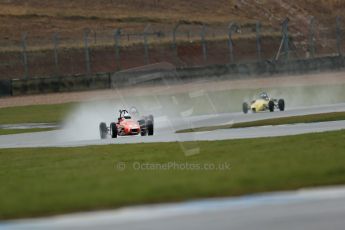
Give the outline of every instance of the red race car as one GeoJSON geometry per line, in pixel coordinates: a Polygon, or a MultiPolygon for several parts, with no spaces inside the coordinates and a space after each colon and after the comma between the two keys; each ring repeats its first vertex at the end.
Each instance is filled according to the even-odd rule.
{"type": "Polygon", "coordinates": [[[128,112],[127,110],[120,110],[119,112],[120,114],[118,118],[117,122],[112,122],[108,128],[105,122],[101,122],[99,126],[101,139],[105,139],[109,133],[112,138],[117,138],[117,136],[131,136],[140,134],[141,136],[145,136],[147,135],[152,136],[154,133],[154,123],[153,116],[151,115],[144,117],[137,121],[133,120],[131,116],[128,112]]]}

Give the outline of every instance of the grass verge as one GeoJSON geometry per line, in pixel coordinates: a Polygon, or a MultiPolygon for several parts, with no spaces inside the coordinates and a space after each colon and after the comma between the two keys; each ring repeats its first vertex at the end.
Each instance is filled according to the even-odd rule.
{"type": "Polygon", "coordinates": [[[274,125],[291,124],[304,123],[323,122],[330,121],[345,120],[345,112],[331,112],[333,113],[328,113],[316,114],[297,116],[277,118],[267,119],[247,122],[243,122],[231,124],[214,126],[202,127],[189,129],[179,130],[175,133],[199,132],[206,131],[213,131],[219,129],[239,128],[263,126],[274,125]]]}
{"type": "Polygon", "coordinates": [[[324,133],[308,134],[295,136],[207,142],[196,142],[192,143],[200,148],[200,154],[186,157],[179,143],[161,143],[93,146],[72,148],[50,148],[0,149],[0,219],[6,219],[48,215],[81,211],[115,208],[122,206],[149,203],[168,202],[207,197],[232,196],[269,191],[295,189],[305,187],[339,184],[345,183],[345,167],[344,163],[345,155],[345,130],[324,133]],[[204,165],[220,166],[227,163],[231,169],[223,168],[205,170],[204,165]],[[186,169],[186,164],[200,166],[193,169],[186,169]]]}
{"type": "Polygon", "coordinates": [[[57,123],[61,122],[64,118],[71,110],[76,103],[66,103],[64,104],[38,105],[25,106],[1,108],[0,111],[0,124],[8,124],[29,123],[57,123]]]}
{"type": "Polygon", "coordinates": [[[13,134],[28,133],[39,132],[55,130],[55,128],[31,128],[29,129],[0,129],[0,135],[8,135],[13,134]]]}

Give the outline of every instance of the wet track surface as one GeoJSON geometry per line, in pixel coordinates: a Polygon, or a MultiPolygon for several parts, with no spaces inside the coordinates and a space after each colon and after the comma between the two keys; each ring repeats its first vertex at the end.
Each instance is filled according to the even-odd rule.
{"type": "Polygon", "coordinates": [[[326,229],[339,230],[344,229],[345,223],[345,187],[332,187],[312,190],[301,190],[293,192],[285,192],[261,194],[250,196],[246,196],[235,198],[222,198],[201,200],[171,204],[153,205],[124,208],[112,211],[104,211],[74,214],[28,220],[11,221],[0,223],[0,229],[6,230],[15,229],[107,229],[127,230],[129,229],[138,230],[165,229],[169,230],[182,229],[192,229],[207,230],[211,229],[262,230],[295,230],[299,229],[310,230],[322,230],[326,229]]]}
{"type": "Polygon", "coordinates": [[[277,112],[271,113],[267,112],[252,114],[232,113],[212,115],[194,116],[173,118],[165,117],[155,117],[155,135],[142,137],[140,136],[120,137],[116,139],[109,138],[104,140],[98,139],[98,127],[94,128],[96,138],[90,139],[78,139],[78,135],[72,140],[66,135],[68,131],[64,130],[60,130],[44,132],[9,135],[0,136],[0,148],[31,147],[45,147],[50,146],[54,147],[77,146],[116,144],[139,143],[166,142],[179,141],[220,140],[246,138],[269,137],[328,131],[345,129],[345,121],[337,121],[317,123],[271,126],[229,129],[225,129],[205,132],[176,134],[174,131],[192,127],[208,126],[226,124],[264,119],[312,114],[342,111],[345,111],[345,104],[328,105],[302,108],[296,108],[281,112],[277,112]]]}

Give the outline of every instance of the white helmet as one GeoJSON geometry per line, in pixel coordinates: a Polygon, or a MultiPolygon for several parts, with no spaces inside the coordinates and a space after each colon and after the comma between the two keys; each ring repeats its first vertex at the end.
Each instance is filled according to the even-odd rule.
{"type": "Polygon", "coordinates": [[[127,119],[131,119],[131,117],[129,113],[128,112],[124,112],[123,115],[124,118],[127,119]]]}

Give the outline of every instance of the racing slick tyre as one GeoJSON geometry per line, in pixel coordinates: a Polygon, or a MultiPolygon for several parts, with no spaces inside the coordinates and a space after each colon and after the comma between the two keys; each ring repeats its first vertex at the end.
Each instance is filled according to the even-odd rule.
{"type": "Polygon", "coordinates": [[[268,106],[270,112],[274,112],[274,110],[275,104],[274,106],[274,101],[269,101],[268,106]]]}
{"type": "Polygon", "coordinates": [[[147,134],[147,130],[145,129],[141,129],[141,133],[140,131],[141,136],[146,136],[147,134]]]}
{"type": "Polygon", "coordinates": [[[278,102],[278,107],[280,111],[284,111],[285,109],[285,101],[283,99],[279,99],[278,102]]]}
{"type": "Polygon", "coordinates": [[[111,136],[113,138],[117,138],[118,132],[116,124],[114,122],[110,124],[111,136]]]}
{"type": "Polygon", "coordinates": [[[151,120],[147,120],[146,123],[146,127],[147,133],[150,137],[151,136],[154,134],[154,128],[153,121],[151,120]]]}
{"type": "Polygon", "coordinates": [[[102,122],[101,122],[99,126],[100,134],[101,139],[105,139],[107,135],[107,128],[106,123],[102,122]]]}
{"type": "Polygon", "coordinates": [[[242,106],[243,113],[246,114],[248,113],[248,103],[244,102],[242,106]]]}
{"type": "Polygon", "coordinates": [[[140,120],[138,120],[138,122],[140,126],[141,131],[140,132],[141,136],[146,136],[147,134],[146,120],[142,119],[140,120]]]}

